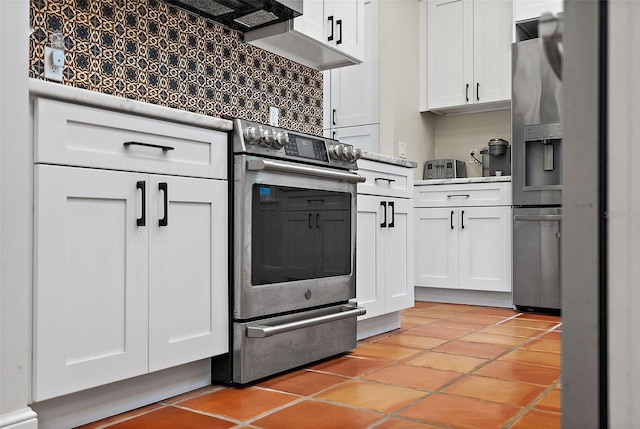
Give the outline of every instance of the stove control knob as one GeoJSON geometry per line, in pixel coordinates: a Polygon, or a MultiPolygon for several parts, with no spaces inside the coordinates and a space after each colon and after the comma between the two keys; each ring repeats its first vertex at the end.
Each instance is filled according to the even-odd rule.
{"type": "Polygon", "coordinates": [[[285,131],[278,131],[275,135],[275,139],[272,145],[274,148],[279,149],[289,143],[289,137],[287,132],[285,131]]]}
{"type": "Polygon", "coordinates": [[[342,160],[344,155],[345,149],[344,145],[342,144],[334,144],[329,147],[329,155],[331,159],[338,160],[342,160]]]}
{"type": "Polygon", "coordinates": [[[249,126],[244,131],[244,139],[247,144],[255,144],[259,142],[262,138],[263,130],[262,126],[254,127],[256,126],[249,126]]]}
{"type": "Polygon", "coordinates": [[[352,145],[345,145],[343,160],[349,162],[354,162],[356,159],[355,151],[352,145]]]}
{"type": "Polygon", "coordinates": [[[271,130],[267,129],[263,131],[263,137],[261,143],[260,141],[261,146],[266,147],[264,148],[272,146],[275,140],[275,130],[271,130]]]}
{"type": "Polygon", "coordinates": [[[355,160],[353,161],[356,161],[362,158],[362,150],[359,148],[355,148],[355,160]]]}

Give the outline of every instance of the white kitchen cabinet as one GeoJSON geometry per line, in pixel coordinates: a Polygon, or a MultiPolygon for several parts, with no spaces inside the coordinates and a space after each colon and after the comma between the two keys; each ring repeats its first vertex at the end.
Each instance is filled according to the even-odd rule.
{"type": "Polygon", "coordinates": [[[512,225],[510,199],[511,184],[507,182],[448,185],[420,185],[415,187],[415,285],[419,287],[494,292],[511,292],[511,248],[512,225]]]}
{"type": "Polygon", "coordinates": [[[510,292],[511,276],[511,233],[511,207],[464,207],[462,208],[416,208],[415,212],[417,241],[416,245],[415,280],[416,286],[442,288],[510,292]]]}
{"type": "Polygon", "coordinates": [[[516,22],[525,21],[538,18],[545,12],[558,13],[563,11],[563,0],[513,0],[514,18],[516,22]]]}
{"type": "MultiPolygon", "coordinates": [[[[389,186],[392,182],[385,180],[378,180],[379,192],[373,187],[361,188],[359,183],[357,203],[357,216],[356,297],[358,304],[365,307],[367,312],[364,316],[360,316],[359,320],[364,320],[412,307],[414,302],[413,269],[413,203],[411,198],[407,198],[403,191],[389,193],[389,186]]],[[[407,178],[405,182],[409,190],[412,185],[412,170],[402,167],[361,160],[359,163],[360,173],[380,174],[385,172],[389,174],[403,175],[407,178]]]]}
{"type": "Polygon", "coordinates": [[[379,48],[378,33],[379,7],[378,0],[373,0],[364,3],[365,43],[364,60],[362,64],[332,70],[324,72],[324,109],[323,126],[325,136],[338,139],[359,135],[359,140],[352,142],[348,142],[360,148],[376,152],[379,148],[377,132],[379,125],[379,48]],[[368,138],[362,139],[366,134],[368,138]]]}
{"type": "Polygon", "coordinates": [[[227,187],[225,163],[226,133],[138,117],[117,112],[37,98],[34,103],[35,178],[34,183],[34,339],[33,400],[39,401],[224,353],[228,350],[227,259],[227,187]],[[184,171],[194,162],[196,173],[216,178],[183,177],[153,173],[184,171]],[[110,168],[84,168],[83,163],[110,168]]]}
{"type": "Polygon", "coordinates": [[[372,125],[354,126],[350,127],[338,128],[331,130],[325,130],[324,136],[337,140],[343,143],[351,144],[355,147],[372,152],[379,152],[379,134],[380,124],[370,124],[372,125]]]}
{"type": "Polygon", "coordinates": [[[151,175],[149,179],[150,190],[149,259],[149,372],[225,353],[228,347],[226,331],[228,310],[227,280],[227,204],[227,185],[226,181],[151,175]],[[164,208],[165,191],[159,191],[160,184],[167,184],[167,212],[164,208]],[[159,226],[159,220],[166,217],[167,226],[159,226]]]}
{"type": "Polygon", "coordinates": [[[512,2],[508,0],[427,0],[426,37],[426,57],[427,69],[426,87],[427,111],[446,112],[451,108],[473,111],[508,108],[511,95],[511,45],[513,37],[513,21],[512,2]]]}
{"type": "Polygon", "coordinates": [[[303,0],[303,14],[287,22],[265,27],[245,33],[244,37],[246,42],[313,68],[320,70],[325,70],[362,63],[364,55],[364,0],[303,0]]]}
{"type": "Polygon", "coordinates": [[[35,167],[35,265],[34,326],[34,400],[42,400],[146,373],[148,363],[148,292],[148,229],[136,226],[136,219],[140,216],[141,196],[135,184],[145,180],[146,175],[113,171],[42,165],[35,167]]]}

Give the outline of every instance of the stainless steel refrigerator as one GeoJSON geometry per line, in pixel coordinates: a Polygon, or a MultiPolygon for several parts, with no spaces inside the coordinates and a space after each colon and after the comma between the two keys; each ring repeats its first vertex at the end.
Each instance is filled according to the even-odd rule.
{"type": "Polygon", "coordinates": [[[513,304],[521,310],[560,309],[560,273],[561,259],[560,255],[561,237],[563,168],[562,85],[560,74],[553,70],[541,38],[535,38],[512,44],[512,156],[513,222],[513,304]]]}

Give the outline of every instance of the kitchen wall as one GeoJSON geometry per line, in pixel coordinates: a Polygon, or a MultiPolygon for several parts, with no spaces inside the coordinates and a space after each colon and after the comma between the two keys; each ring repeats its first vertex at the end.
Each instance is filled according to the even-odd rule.
{"type": "Polygon", "coordinates": [[[390,1],[380,0],[380,74],[380,153],[398,156],[399,141],[407,143],[408,151],[408,159],[418,162],[418,168],[414,170],[416,179],[422,179],[421,168],[425,160],[433,158],[434,138],[434,115],[429,113],[423,114],[419,113],[419,2],[412,0],[398,0],[390,1]]]}
{"type": "Polygon", "coordinates": [[[280,108],[280,126],[316,135],[322,134],[322,107],[323,88],[322,73],[244,43],[238,33],[157,0],[30,0],[30,22],[31,26],[29,72],[30,77],[44,79],[44,46],[50,44],[53,31],[63,31],[65,46],[65,63],[63,84],[122,97],[218,117],[239,117],[268,123],[270,105],[280,108]]]}
{"type": "Polygon", "coordinates": [[[436,116],[434,121],[435,143],[435,159],[452,158],[465,161],[467,166],[467,176],[472,177],[482,176],[482,169],[480,165],[470,163],[469,151],[472,149],[476,150],[477,156],[480,160],[479,151],[488,144],[489,139],[500,138],[507,140],[511,145],[511,122],[510,109],[497,111],[456,115],[436,116]]]}

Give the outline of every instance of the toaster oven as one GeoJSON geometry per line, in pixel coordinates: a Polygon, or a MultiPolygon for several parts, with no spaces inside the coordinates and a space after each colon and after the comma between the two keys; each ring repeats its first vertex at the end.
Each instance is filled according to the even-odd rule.
{"type": "Polygon", "coordinates": [[[431,179],[467,178],[466,169],[466,164],[462,161],[451,159],[439,159],[425,162],[423,174],[423,179],[427,180],[431,179]]]}

